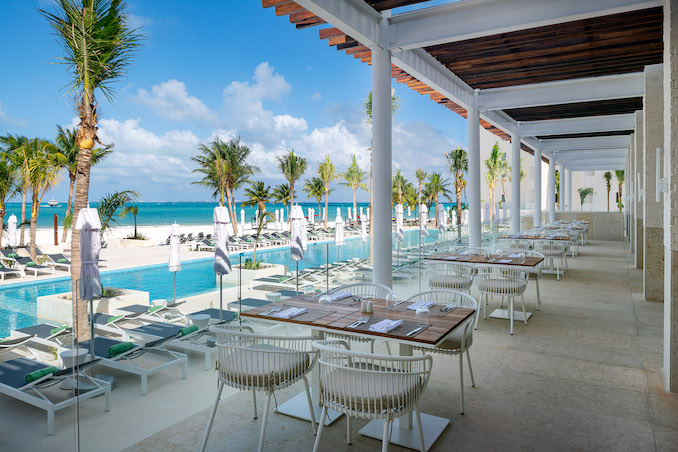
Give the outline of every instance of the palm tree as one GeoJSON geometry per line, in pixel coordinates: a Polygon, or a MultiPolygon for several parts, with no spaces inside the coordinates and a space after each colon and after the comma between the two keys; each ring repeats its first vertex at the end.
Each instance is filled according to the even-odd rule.
{"type": "Polygon", "coordinates": [[[450,166],[449,170],[453,177],[453,183],[456,196],[456,208],[458,231],[458,238],[461,238],[461,217],[462,213],[461,198],[461,193],[464,187],[464,174],[468,172],[468,156],[467,152],[459,147],[456,149],[445,154],[445,156],[450,166]]]}
{"type": "Polygon", "coordinates": [[[35,261],[36,257],[36,244],[37,220],[39,213],[40,203],[47,190],[58,183],[60,178],[60,173],[65,162],[65,157],[51,142],[35,138],[29,141],[31,150],[29,156],[28,164],[27,183],[31,191],[30,244],[30,255],[35,261]]]}
{"type": "Polygon", "coordinates": [[[364,181],[365,179],[365,173],[361,170],[356,161],[356,156],[353,155],[351,164],[346,171],[340,175],[344,180],[341,185],[351,188],[353,196],[353,212],[357,212],[357,189],[369,190],[364,181]]]}
{"type": "Polygon", "coordinates": [[[392,183],[393,199],[396,204],[401,204],[402,202],[403,194],[405,187],[408,183],[402,174],[400,169],[398,169],[392,179],[392,183]]]}
{"type": "Polygon", "coordinates": [[[499,149],[498,143],[495,143],[492,149],[489,157],[485,160],[486,170],[486,180],[489,192],[490,208],[490,224],[493,225],[494,213],[495,188],[502,174],[506,172],[508,167],[505,156],[499,149]]]}
{"type": "Polygon", "coordinates": [[[305,182],[303,189],[303,191],[307,193],[307,198],[315,198],[318,203],[318,212],[321,213],[321,204],[322,198],[325,193],[325,185],[322,179],[318,177],[313,177],[305,182]]]}
{"type": "Polygon", "coordinates": [[[290,190],[290,204],[294,206],[294,193],[295,183],[301,178],[308,168],[308,164],[306,159],[294,153],[294,149],[290,149],[286,154],[277,157],[278,164],[281,171],[289,184],[290,190]]]}
{"type": "Polygon", "coordinates": [[[593,194],[593,188],[590,187],[586,188],[583,187],[578,189],[578,192],[580,196],[580,211],[583,211],[583,206],[589,196],[593,194]]]}
{"type": "Polygon", "coordinates": [[[604,181],[605,180],[607,192],[607,210],[609,213],[610,207],[609,198],[611,187],[612,174],[609,170],[603,174],[604,181]]]}
{"type": "Polygon", "coordinates": [[[443,178],[441,173],[434,172],[429,175],[429,180],[426,184],[426,192],[428,203],[435,202],[436,210],[436,228],[438,225],[439,203],[439,197],[444,196],[451,201],[449,186],[449,180],[443,178]]]}
{"type": "Polygon", "coordinates": [[[418,207],[418,196],[417,192],[412,184],[408,183],[405,187],[403,194],[403,207],[405,208],[409,207],[414,210],[418,207]]]}
{"type": "Polygon", "coordinates": [[[125,190],[105,195],[98,203],[97,208],[101,223],[100,235],[103,239],[104,232],[113,224],[117,223],[117,218],[122,215],[118,215],[118,209],[122,208],[124,210],[127,204],[134,201],[140,197],[139,193],[133,190],[125,190]]]}
{"type": "MultiPolygon", "coordinates": [[[[231,218],[234,218],[236,212],[234,191],[240,187],[243,183],[248,182],[250,176],[260,171],[260,169],[254,165],[247,163],[247,159],[251,152],[248,146],[240,143],[240,137],[236,136],[227,143],[225,159],[226,183],[226,190],[228,194],[227,201],[230,210],[231,218]]],[[[237,222],[233,222],[234,234],[238,235],[237,222]]]]}
{"type": "MultiPolygon", "coordinates": [[[[57,136],[54,144],[65,157],[66,161],[65,168],[67,169],[69,177],[69,193],[67,207],[63,222],[62,242],[66,242],[69,227],[72,223],[71,213],[74,189],[75,185],[79,151],[79,147],[77,143],[77,133],[75,129],[64,129],[59,125],[57,125],[57,136]]],[[[105,147],[92,148],[90,166],[94,166],[101,161],[112,152],[110,145],[105,147]]]]}
{"type": "Polygon", "coordinates": [[[415,171],[415,176],[418,182],[417,200],[417,205],[416,214],[418,219],[420,217],[419,212],[419,208],[418,204],[420,204],[422,199],[422,186],[428,175],[426,172],[419,168],[415,171]]]}
{"type": "Polygon", "coordinates": [[[120,214],[120,218],[124,218],[129,214],[133,214],[134,224],[134,232],[133,239],[138,239],[143,238],[138,235],[137,230],[137,217],[139,209],[137,205],[125,205],[122,210],[120,214]]]}
{"type": "Polygon", "coordinates": [[[257,206],[258,210],[257,221],[257,226],[262,219],[266,215],[266,203],[270,202],[271,197],[270,186],[266,186],[263,181],[250,181],[250,187],[245,189],[245,195],[248,199],[240,204],[242,207],[249,206],[257,206]]]}
{"type": "MultiPolygon", "coordinates": [[[[69,91],[73,97],[80,122],[78,129],[77,141],[79,148],[75,192],[73,204],[73,217],[77,218],[79,211],[87,206],[90,178],[91,151],[98,139],[97,134],[97,125],[100,118],[95,94],[98,89],[111,102],[115,94],[112,84],[124,76],[131,63],[133,55],[140,45],[141,36],[134,30],[129,28],[128,16],[125,4],[119,0],[56,0],[56,9],[53,14],[44,10],[39,10],[55,31],[56,38],[65,54],[59,61],[67,65],[72,75],[69,91]]],[[[71,272],[74,294],[77,288],[76,282],[79,277],[80,269],[79,231],[74,229],[71,241],[71,272]]],[[[85,303],[73,303],[75,324],[80,326],[75,333],[79,340],[87,340],[89,336],[86,308],[85,303]]]]}
{"type": "Polygon", "coordinates": [[[291,197],[290,194],[290,185],[284,183],[282,184],[276,185],[273,189],[272,193],[272,197],[278,202],[282,203],[286,210],[287,215],[286,216],[289,220],[289,206],[291,197]]]}
{"type": "Polygon", "coordinates": [[[623,208],[622,195],[622,190],[623,184],[625,180],[625,174],[624,170],[616,170],[615,172],[615,176],[618,182],[618,204],[619,210],[621,213],[623,208]]]}
{"type": "Polygon", "coordinates": [[[22,196],[22,202],[20,226],[20,246],[24,245],[26,217],[26,207],[29,188],[28,183],[29,161],[29,156],[31,148],[28,137],[8,134],[0,137],[0,141],[12,164],[18,170],[20,177],[18,191],[22,196]]]}
{"type": "Polygon", "coordinates": [[[6,200],[15,195],[19,189],[18,171],[12,164],[7,155],[2,155],[0,158],[0,247],[2,247],[2,238],[4,217],[6,213],[6,200]]]}
{"type": "Polygon", "coordinates": [[[330,182],[336,179],[338,176],[335,165],[331,161],[328,154],[323,162],[320,163],[318,169],[318,173],[321,180],[323,181],[325,193],[325,207],[324,224],[324,228],[327,229],[327,225],[329,213],[328,208],[328,201],[330,190],[330,182]]]}

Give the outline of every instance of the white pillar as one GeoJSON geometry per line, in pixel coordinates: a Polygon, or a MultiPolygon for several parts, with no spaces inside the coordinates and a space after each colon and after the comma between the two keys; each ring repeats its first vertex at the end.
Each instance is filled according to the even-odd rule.
{"type": "Polygon", "coordinates": [[[565,170],[566,176],[566,186],[565,184],[566,190],[565,194],[566,198],[565,202],[568,211],[572,211],[572,170],[568,169],[565,170]]]}
{"type": "Polygon", "coordinates": [[[520,211],[520,150],[520,135],[516,133],[511,135],[511,142],[512,146],[511,155],[511,202],[510,206],[511,224],[511,233],[519,233],[521,224],[520,211]]]}
{"type": "Polygon", "coordinates": [[[480,181],[480,134],[479,111],[470,107],[467,111],[468,139],[468,158],[469,180],[468,188],[470,221],[469,222],[469,244],[472,248],[481,246],[481,216],[480,181]]]}
{"type": "Polygon", "coordinates": [[[541,226],[541,214],[542,210],[541,199],[541,180],[542,182],[541,171],[542,155],[541,150],[535,148],[534,153],[534,227],[538,227],[541,226]]]}
{"type": "Polygon", "coordinates": [[[565,174],[566,170],[563,164],[561,164],[559,174],[560,187],[559,194],[559,211],[564,212],[565,210],[565,201],[566,179],[565,174]]]}
{"type": "Polygon", "coordinates": [[[556,164],[554,154],[549,159],[548,187],[547,203],[548,207],[549,217],[549,223],[555,222],[556,218],[555,199],[555,182],[556,164]]]}
{"type": "Polygon", "coordinates": [[[373,165],[373,197],[374,201],[373,212],[373,220],[374,224],[370,224],[370,233],[373,237],[374,249],[373,259],[374,269],[374,282],[383,284],[392,287],[392,218],[391,214],[392,188],[391,174],[392,170],[391,125],[391,52],[375,46],[371,50],[372,56],[372,131],[373,165]]]}

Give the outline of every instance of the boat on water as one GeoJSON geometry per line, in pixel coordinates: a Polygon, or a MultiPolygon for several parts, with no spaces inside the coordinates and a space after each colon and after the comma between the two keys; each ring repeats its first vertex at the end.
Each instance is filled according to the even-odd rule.
{"type": "Polygon", "coordinates": [[[50,199],[47,203],[49,207],[58,207],[60,206],[59,202],[54,199],[50,199]]]}

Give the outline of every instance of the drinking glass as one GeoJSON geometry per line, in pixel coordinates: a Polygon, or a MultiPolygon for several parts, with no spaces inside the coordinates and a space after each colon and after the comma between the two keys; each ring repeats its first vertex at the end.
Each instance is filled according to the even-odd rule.
{"type": "Polygon", "coordinates": [[[422,327],[427,326],[429,325],[430,315],[430,311],[429,309],[425,307],[420,307],[422,308],[418,308],[415,312],[415,317],[417,322],[417,326],[422,327]]]}
{"type": "Polygon", "coordinates": [[[331,308],[332,304],[332,300],[330,296],[326,295],[323,295],[319,297],[319,301],[318,301],[321,308],[328,310],[331,308]]]}
{"type": "Polygon", "coordinates": [[[386,301],[386,309],[389,310],[395,310],[396,308],[395,304],[396,304],[398,300],[397,299],[393,294],[388,294],[385,299],[386,301]]]}
{"type": "Polygon", "coordinates": [[[309,284],[304,287],[304,295],[315,295],[315,291],[316,291],[314,286],[309,284]]]}

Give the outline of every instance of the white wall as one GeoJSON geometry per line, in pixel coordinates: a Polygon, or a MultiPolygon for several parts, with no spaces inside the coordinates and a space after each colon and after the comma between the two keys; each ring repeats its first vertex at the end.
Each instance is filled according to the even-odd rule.
{"type": "MultiPolygon", "coordinates": [[[[577,190],[582,187],[592,187],[594,190],[593,196],[589,197],[583,208],[584,211],[607,211],[607,192],[605,180],[603,178],[604,171],[578,171],[572,173],[572,210],[580,210],[581,207],[579,194],[577,190]]],[[[610,212],[618,211],[616,203],[616,194],[618,190],[618,184],[612,170],[613,175],[611,183],[610,198],[610,212]]]]}

